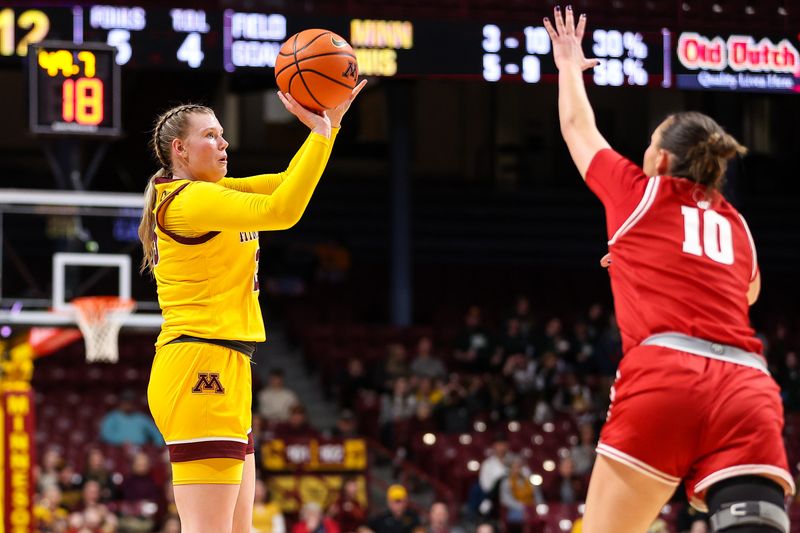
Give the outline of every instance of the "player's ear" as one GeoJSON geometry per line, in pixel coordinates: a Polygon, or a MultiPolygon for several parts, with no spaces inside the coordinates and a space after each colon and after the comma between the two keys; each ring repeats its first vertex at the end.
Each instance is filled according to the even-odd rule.
{"type": "Polygon", "coordinates": [[[658,175],[668,175],[670,168],[670,158],[671,154],[667,150],[659,149],[656,156],[656,171],[658,175]]]}
{"type": "Polygon", "coordinates": [[[185,157],[186,153],[186,149],[184,144],[180,138],[174,138],[171,143],[173,151],[182,157],[185,157]]]}

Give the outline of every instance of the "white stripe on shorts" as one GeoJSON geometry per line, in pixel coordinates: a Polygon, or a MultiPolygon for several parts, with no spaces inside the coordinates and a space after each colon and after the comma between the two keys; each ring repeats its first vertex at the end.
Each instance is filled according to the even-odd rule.
{"type": "Polygon", "coordinates": [[[653,467],[642,461],[603,443],[599,443],[596,449],[597,453],[624,464],[646,475],[663,483],[676,486],[680,483],[680,478],[669,475],[653,467]]]}

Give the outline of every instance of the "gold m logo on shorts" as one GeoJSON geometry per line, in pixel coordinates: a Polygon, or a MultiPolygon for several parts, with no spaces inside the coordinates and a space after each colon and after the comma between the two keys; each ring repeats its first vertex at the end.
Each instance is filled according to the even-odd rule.
{"type": "Polygon", "coordinates": [[[219,377],[219,373],[198,373],[198,380],[192,389],[192,393],[201,393],[210,392],[218,394],[224,394],[225,390],[221,384],[219,377]]]}

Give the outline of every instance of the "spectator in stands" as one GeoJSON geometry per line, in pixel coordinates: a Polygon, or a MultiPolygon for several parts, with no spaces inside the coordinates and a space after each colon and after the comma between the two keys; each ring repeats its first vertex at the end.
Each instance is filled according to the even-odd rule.
{"type": "Polygon", "coordinates": [[[552,351],[547,351],[542,354],[538,360],[535,372],[534,385],[536,393],[535,396],[537,400],[534,412],[534,422],[541,423],[551,419],[553,415],[552,402],[557,390],[560,379],[566,367],[565,363],[552,351]]]}
{"type": "Polygon", "coordinates": [[[537,342],[537,352],[541,353],[547,351],[554,353],[563,359],[570,349],[570,343],[564,335],[562,321],[556,317],[552,317],[546,323],[541,336],[537,342]]]}
{"type": "Polygon", "coordinates": [[[387,503],[388,509],[370,519],[365,530],[375,533],[414,533],[421,525],[419,518],[416,513],[408,508],[408,497],[407,490],[401,485],[394,484],[390,486],[387,492],[387,503]]]}
{"type": "Polygon", "coordinates": [[[34,509],[34,515],[37,521],[39,533],[54,533],[66,530],[66,521],[69,514],[67,510],[63,505],[61,492],[57,485],[53,484],[48,484],[37,499],[34,509]]]}
{"type": "Polygon", "coordinates": [[[566,504],[572,504],[584,501],[586,496],[586,484],[583,478],[575,474],[573,466],[573,460],[569,457],[564,457],[559,461],[558,470],[559,474],[557,482],[553,488],[558,493],[552,492],[549,498],[552,500],[566,504]]]}
{"type": "Polygon", "coordinates": [[[100,436],[104,442],[114,445],[121,445],[128,444],[140,446],[151,442],[158,445],[163,445],[163,439],[150,416],[136,410],[135,405],[137,394],[130,390],[126,390],[121,393],[119,407],[107,413],[100,422],[100,436]]]}
{"type": "Polygon", "coordinates": [[[536,377],[537,364],[535,359],[524,354],[514,354],[506,359],[501,373],[512,383],[517,393],[521,397],[531,401],[525,402],[529,404],[535,403],[536,377]]]}
{"type": "Polygon", "coordinates": [[[271,500],[269,491],[264,481],[257,478],[255,488],[255,502],[253,510],[253,516],[252,533],[286,533],[286,527],[285,520],[280,507],[278,503],[271,500]]]}
{"type": "Polygon", "coordinates": [[[288,420],[278,425],[275,430],[276,435],[281,438],[316,438],[320,435],[308,422],[306,410],[304,406],[299,403],[291,407],[288,420]]]}
{"type": "Polygon", "coordinates": [[[434,502],[431,506],[428,513],[428,523],[425,529],[426,533],[464,533],[464,531],[461,527],[450,524],[450,515],[447,504],[440,502],[434,502]]]}
{"type": "Polygon", "coordinates": [[[68,517],[69,528],[65,533],[113,533],[117,531],[117,517],[103,506],[96,508],[90,508],[78,513],[73,513],[68,517]]]}
{"type": "Polygon", "coordinates": [[[109,512],[108,508],[101,502],[101,492],[99,483],[91,480],[85,483],[83,487],[81,500],[78,506],[77,512],[81,517],[83,527],[93,531],[116,531],[117,520],[115,515],[109,512]]]}
{"type": "Polygon", "coordinates": [[[497,346],[495,355],[492,361],[492,369],[495,371],[501,371],[509,358],[516,356],[529,356],[533,355],[533,346],[529,344],[526,337],[522,331],[520,321],[517,317],[512,317],[507,321],[505,332],[501,337],[497,346]]]}
{"type": "Polygon", "coordinates": [[[609,382],[613,382],[617,367],[622,356],[622,344],[620,332],[616,320],[615,315],[612,313],[608,318],[605,326],[600,330],[596,341],[595,364],[595,371],[602,376],[609,378],[609,382]]]}
{"type": "Polygon", "coordinates": [[[778,376],[778,382],[781,387],[781,393],[784,403],[784,407],[787,412],[800,412],[800,368],[798,365],[798,358],[796,352],[792,351],[785,352],[783,367],[778,376]]]}
{"type": "Polygon", "coordinates": [[[454,357],[460,363],[463,370],[470,373],[478,373],[486,371],[490,368],[490,362],[493,352],[493,347],[490,332],[482,324],[481,310],[479,306],[475,305],[469,307],[464,319],[464,327],[456,337],[454,357]]]}
{"type": "Polygon", "coordinates": [[[550,404],[557,391],[562,376],[566,371],[566,365],[564,361],[557,356],[555,352],[551,351],[546,351],[539,357],[536,373],[536,388],[540,393],[540,397],[550,404]]]}
{"type": "Polygon", "coordinates": [[[570,456],[573,462],[573,469],[576,475],[583,476],[590,474],[596,455],[595,448],[597,444],[594,428],[591,423],[584,423],[579,426],[579,443],[571,447],[570,452],[570,456]]]}
{"type": "Polygon", "coordinates": [[[81,499],[77,506],[79,510],[87,509],[91,507],[99,507],[101,505],[102,494],[100,491],[100,484],[96,481],[90,480],[83,484],[83,489],[81,492],[81,499]]]}
{"type": "Polygon", "coordinates": [[[443,392],[440,382],[430,377],[421,377],[417,379],[415,395],[417,405],[421,404],[425,404],[432,407],[439,403],[443,397],[443,392]]]}
{"type": "Polygon", "coordinates": [[[113,496],[114,486],[112,480],[112,474],[106,466],[106,459],[102,451],[98,448],[90,448],[87,454],[86,466],[82,475],[84,483],[89,480],[93,480],[98,482],[101,488],[101,497],[105,500],[110,500],[113,496]]]}
{"type": "Polygon", "coordinates": [[[500,506],[505,512],[505,519],[511,531],[521,531],[526,519],[526,509],[536,504],[536,498],[534,492],[534,487],[529,478],[530,473],[520,457],[514,457],[511,461],[508,476],[502,479],[499,489],[500,506]]]}
{"type": "Polygon", "coordinates": [[[589,338],[594,342],[596,342],[601,334],[605,329],[608,321],[605,315],[605,311],[602,304],[596,301],[595,303],[591,304],[588,310],[586,318],[589,338]]]}
{"type": "Polygon", "coordinates": [[[348,360],[346,370],[342,371],[334,386],[338,391],[339,404],[348,409],[355,408],[356,400],[361,391],[374,389],[373,385],[365,370],[364,365],[361,359],[357,357],[353,357],[348,360]]]}
{"type": "Polygon", "coordinates": [[[520,404],[516,389],[511,381],[507,379],[501,374],[490,374],[485,378],[486,387],[490,396],[490,417],[494,420],[516,420],[520,418],[520,404]]]}
{"type": "Polygon", "coordinates": [[[355,477],[346,477],[343,481],[338,497],[331,506],[328,511],[328,516],[334,520],[339,526],[342,533],[356,533],[366,522],[366,510],[359,496],[359,480],[355,477]]]}
{"type": "Polygon", "coordinates": [[[433,409],[431,405],[427,403],[418,403],[411,427],[411,437],[415,439],[420,438],[427,433],[434,433],[440,430],[433,415],[433,409]]]}
{"type": "Polygon", "coordinates": [[[433,352],[433,343],[430,337],[424,336],[418,340],[416,348],[416,355],[410,367],[411,373],[415,376],[422,378],[426,378],[437,379],[445,377],[446,369],[444,364],[441,359],[435,356],[433,352]]]}
{"type": "Polygon", "coordinates": [[[387,347],[387,357],[383,367],[379,367],[380,375],[377,377],[376,382],[382,390],[391,390],[393,382],[399,378],[406,378],[409,374],[409,367],[407,359],[407,352],[404,346],[399,343],[390,343],[387,347]]]}
{"type": "Polygon", "coordinates": [[[360,435],[358,430],[358,426],[356,418],[353,412],[349,409],[345,409],[340,412],[335,425],[330,432],[331,436],[335,438],[347,439],[352,438],[358,438],[360,435]]]}
{"type": "Polygon", "coordinates": [[[130,473],[126,475],[120,487],[121,498],[126,501],[139,501],[144,500],[155,502],[160,501],[161,491],[153,478],[150,458],[143,452],[139,452],[134,455],[132,462],[130,473]]]}
{"type": "Polygon", "coordinates": [[[534,331],[535,323],[530,307],[530,303],[529,298],[523,295],[520,295],[516,298],[514,310],[510,318],[515,319],[519,322],[520,330],[525,339],[532,340],[534,331]]]}
{"type": "Polygon", "coordinates": [[[283,370],[279,368],[274,368],[270,370],[267,386],[258,393],[259,413],[269,424],[276,424],[285,422],[289,419],[292,408],[299,403],[297,395],[292,391],[285,387],[283,370]]]}
{"type": "Polygon", "coordinates": [[[72,465],[68,464],[64,464],[59,472],[58,486],[62,494],[62,503],[68,510],[73,510],[79,507],[82,496],[82,479],[80,475],[76,473],[72,465]]]}
{"type": "Polygon", "coordinates": [[[321,506],[315,502],[307,502],[302,507],[300,513],[300,520],[293,526],[292,533],[341,533],[338,524],[330,518],[323,515],[321,506]]]}
{"type": "Polygon", "coordinates": [[[471,411],[469,399],[470,392],[462,381],[462,376],[453,372],[443,386],[443,395],[442,399],[435,407],[434,416],[440,429],[447,433],[460,433],[470,431],[473,417],[475,413],[471,411]]]}
{"type": "Polygon", "coordinates": [[[575,373],[571,372],[566,372],[562,376],[552,401],[553,406],[557,411],[575,416],[586,413],[592,407],[592,395],[590,389],[579,380],[575,373]]]}
{"type": "Polygon", "coordinates": [[[500,481],[508,475],[509,469],[509,465],[512,459],[507,438],[505,434],[499,432],[495,437],[490,455],[482,462],[480,466],[478,483],[482,493],[483,497],[478,510],[481,515],[487,516],[492,515],[496,516],[497,512],[496,505],[499,499],[498,494],[500,481]]]}
{"type": "Polygon", "coordinates": [[[121,530],[135,532],[152,531],[156,523],[156,517],[159,510],[158,506],[162,491],[151,476],[151,465],[149,457],[143,452],[134,454],[130,471],[125,477],[120,488],[121,500],[119,510],[119,525],[121,530]]]}
{"type": "Polygon", "coordinates": [[[580,377],[594,372],[594,350],[595,352],[594,341],[590,338],[589,331],[589,327],[584,321],[577,321],[573,327],[572,338],[570,342],[572,347],[572,351],[570,361],[575,371],[580,377]]]}
{"type": "Polygon", "coordinates": [[[38,492],[43,493],[45,488],[52,486],[58,487],[59,481],[59,471],[63,464],[63,458],[59,449],[52,446],[47,448],[42,456],[41,465],[37,472],[37,488],[38,492]]]}
{"type": "Polygon", "coordinates": [[[391,394],[382,394],[379,421],[382,441],[388,448],[393,448],[395,443],[394,426],[397,422],[407,421],[416,413],[416,398],[410,393],[408,381],[405,377],[397,377],[392,384],[391,394]]]}

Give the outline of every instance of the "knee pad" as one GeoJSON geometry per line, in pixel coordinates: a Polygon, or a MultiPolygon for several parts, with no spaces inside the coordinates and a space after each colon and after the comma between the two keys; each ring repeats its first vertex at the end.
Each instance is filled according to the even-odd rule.
{"type": "Polygon", "coordinates": [[[744,476],[725,480],[711,487],[706,497],[709,508],[711,529],[713,532],[748,533],[789,533],[790,523],[784,504],[784,490],[776,483],[766,478],[757,476],[744,476]]]}

